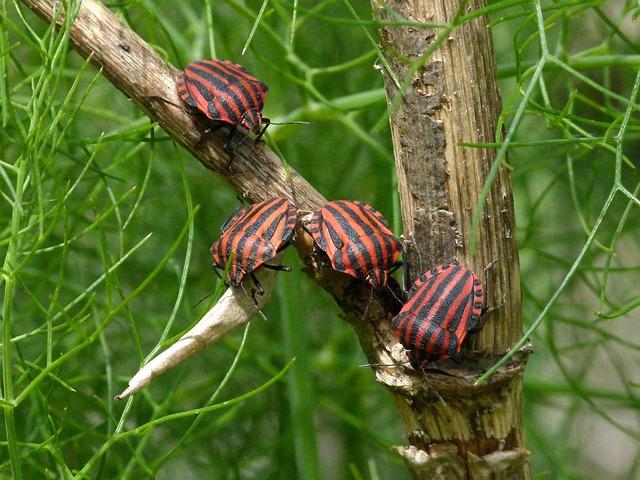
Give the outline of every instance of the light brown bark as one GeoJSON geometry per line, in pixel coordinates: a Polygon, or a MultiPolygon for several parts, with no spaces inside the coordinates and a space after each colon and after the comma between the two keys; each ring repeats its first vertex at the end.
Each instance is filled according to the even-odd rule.
{"type": "MultiPolygon", "coordinates": [[[[458,377],[446,382],[448,388],[442,388],[444,379],[429,375],[447,405],[437,399],[409,394],[402,405],[412,448],[400,450],[418,478],[527,478],[529,474],[521,414],[522,362],[526,352],[491,386],[474,387],[471,383],[492,359],[508,350],[522,335],[521,298],[512,191],[508,171],[502,167],[492,186],[477,234],[477,253],[470,252],[472,218],[478,206],[478,199],[497,152],[492,149],[461,147],[460,143],[493,143],[496,139],[496,127],[501,108],[491,34],[483,16],[454,28],[414,74],[411,69],[445,30],[386,26],[380,29],[383,51],[394,74],[401,82],[409,76],[411,81],[397,108],[390,117],[407,249],[406,258],[411,280],[439,263],[457,262],[481,274],[493,261],[497,262],[488,271],[488,306],[497,306],[484,329],[467,343],[475,352],[457,370],[458,377]],[[439,476],[435,473],[438,468],[448,468],[449,474],[439,476]]],[[[451,23],[462,5],[464,14],[484,6],[483,0],[462,3],[456,0],[372,0],[374,17],[383,21],[399,20],[392,12],[409,21],[451,23]]],[[[389,104],[401,93],[387,71],[385,81],[389,104]]]]}
{"type": "MultiPolygon", "coordinates": [[[[465,148],[466,167],[452,163],[456,142],[447,136],[454,130],[458,139],[471,140],[478,138],[466,130],[474,128],[486,129],[480,138],[490,138],[495,118],[467,122],[461,132],[447,127],[445,91],[452,103],[454,93],[447,77],[439,74],[436,84],[426,72],[420,81],[428,91],[431,84],[436,85],[442,102],[428,110],[412,112],[408,101],[391,117],[402,188],[402,201],[408,239],[412,234],[418,248],[411,247],[408,255],[414,276],[426,265],[441,259],[454,260],[479,270],[494,257],[500,260],[491,275],[490,293],[505,305],[479,337],[477,345],[488,353],[501,353],[520,333],[518,270],[513,234],[513,214],[508,179],[504,175],[494,189],[480,235],[481,254],[472,258],[465,249],[469,218],[493,151],[483,151],[482,156],[465,148]],[[439,136],[446,152],[431,154],[428,143],[413,143],[420,151],[426,166],[414,160],[415,156],[401,145],[406,135],[416,133],[423,120],[429,124],[443,119],[445,126],[426,139],[435,144],[439,136]],[[430,228],[442,224],[442,233],[428,241],[430,228]],[[421,174],[431,169],[440,175],[432,178],[421,174]],[[418,178],[425,184],[410,185],[407,179],[418,178]],[[436,188],[439,197],[424,194],[436,188]],[[469,173],[472,181],[469,185],[462,180],[469,173]],[[429,200],[433,196],[440,202],[433,206],[429,200]],[[406,115],[405,123],[399,122],[399,115],[406,115]]],[[[525,472],[520,410],[522,359],[517,356],[486,383],[478,387],[471,386],[474,380],[493,359],[481,354],[474,362],[446,365],[448,374],[431,373],[429,380],[409,367],[380,367],[375,370],[376,379],[393,391],[412,446],[398,449],[418,478],[456,478],[467,475],[477,478],[506,478],[498,472],[525,472]],[[437,401],[434,388],[446,399],[446,406],[437,401]]],[[[148,44],[98,1],[84,0],[72,29],[70,38],[74,48],[101,68],[107,78],[207,168],[222,176],[234,189],[253,201],[262,200],[274,194],[284,195],[296,203],[301,211],[313,211],[325,202],[324,197],[293,169],[286,170],[279,158],[265,146],[248,141],[236,149],[232,164],[222,147],[226,133],[219,131],[203,138],[194,117],[166,102],[180,105],[175,84],[177,70],[166,63],[148,44]]],[[[372,363],[389,363],[403,357],[404,352],[390,331],[390,320],[398,309],[397,302],[387,293],[373,295],[366,285],[316,264],[311,253],[312,240],[298,227],[296,246],[310,276],[333,295],[357,333],[362,347],[372,363]]],[[[22,0],[25,4],[48,22],[60,18],[53,9],[62,5],[51,0],[22,0]]],[[[449,72],[460,66],[443,63],[442,72],[449,72]]],[[[484,79],[491,88],[496,96],[495,83],[484,79]]],[[[498,104],[492,104],[494,115],[498,110],[498,104]]],[[[413,86],[411,91],[426,98],[413,86]]]]}
{"type": "MultiPolygon", "coordinates": [[[[222,147],[227,133],[221,130],[215,131],[203,138],[203,125],[199,124],[196,116],[190,115],[179,107],[182,103],[178,96],[175,82],[179,71],[168,63],[147,43],[101,3],[95,0],[84,0],[71,30],[71,40],[75,48],[85,57],[91,56],[91,61],[102,69],[105,76],[144,112],[155,121],[178,143],[187,149],[207,168],[224,177],[239,192],[245,194],[248,199],[255,201],[277,194],[299,199],[297,205],[304,209],[315,209],[324,203],[323,197],[296,172],[291,170],[290,179],[280,159],[262,143],[256,144],[248,139],[234,153],[233,162],[222,147]]],[[[25,4],[49,23],[54,16],[61,25],[63,17],[62,3],[50,0],[23,0],[25,4]]]]}

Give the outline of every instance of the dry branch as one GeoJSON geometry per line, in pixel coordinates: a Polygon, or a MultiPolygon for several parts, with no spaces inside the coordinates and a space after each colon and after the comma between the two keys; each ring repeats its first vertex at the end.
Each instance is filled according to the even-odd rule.
{"type": "MultiPolygon", "coordinates": [[[[209,345],[219,340],[232,330],[248,323],[269,301],[277,272],[273,270],[261,268],[255,274],[264,291],[263,295],[257,295],[255,304],[249,293],[253,287],[251,278],[247,278],[239,288],[229,288],[199,322],[172,345],[142,367],[130,380],[127,387],[116,399],[121,400],[134,394],[146,387],[156,377],[173,367],[193,356],[209,345]]],[[[279,255],[269,263],[279,264],[283,255],[279,255]]]]}
{"type": "MultiPolygon", "coordinates": [[[[490,322],[487,333],[480,334],[477,345],[485,350],[481,356],[467,358],[463,364],[443,363],[446,374],[431,372],[427,383],[423,375],[407,367],[382,367],[375,370],[377,380],[392,389],[412,447],[398,448],[417,478],[456,478],[467,475],[473,478],[505,478],[505,473],[526,475],[526,452],[523,445],[520,411],[521,379],[523,358],[516,356],[485,384],[475,388],[473,382],[494,359],[490,354],[501,354],[520,333],[517,255],[513,241],[513,213],[508,179],[503,175],[494,189],[480,235],[481,254],[472,258],[466,250],[469,218],[493,152],[484,150],[481,158],[467,150],[458,152],[457,141],[477,139],[468,132],[476,128],[482,130],[482,139],[491,141],[498,103],[491,103],[492,112],[478,111],[477,98],[466,94],[466,85],[454,86],[456,69],[464,68],[459,52],[450,51],[438,63],[428,64],[408,93],[407,100],[391,118],[407,238],[416,241],[408,254],[413,276],[439,259],[456,260],[478,270],[497,257],[500,268],[494,271],[489,285],[506,306],[498,318],[490,322]],[[404,132],[424,137],[409,149],[403,148],[404,132]],[[444,202],[431,206],[425,195],[434,186],[444,202]],[[438,102],[434,105],[411,104],[411,94],[419,100],[429,99],[434,88],[438,102]],[[432,225],[443,225],[441,238],[424,241],[432,225]],[[433,137],[420,130],[424,122],[437,128],[433,137]],[[472,183],[464,183],[465,165],[473,170],[472,183]],[[422,153],[427,166],[418,167],[413,153],[422,153]],[[444,406],[433,393],[434,388],[448,402],[444,406]],[[428,152],[433,145],[442,147],[435,155],[428,152]],[[460,131],[451,126],[462,117],[460,131]],[[422,175],[431,168],[440,176],[422,175]],[[453,161],[459,153],[460,167],[453,161]],[[417,113],[410,110],[417,105],[421,108],[417,113]],[[449,103],[453,113],[445,113],[449,103]],[[472,113],[463,112],[461,104],[472,113]]],[[[223,176],[232,187],[256,202],[276,193],[291,199],[302,210],[314,211],[326,200],[294,170],[286,171],[279,158],[264,145],[247,142],[236,151],[230,171],[227,167],[229,159],[222,149],[223,131],[202,140],[193,117],[160,99],[179,104],[175,84],[177,72],[121,20],[96,0],[84,0],[71,31],[71,42],[80,53],[102,68],[108,79],[206,167],[223,176]]],[[[390,332],[389,320],[399,308],[392,296],[370,296],[370,290],[363,283],[316,265],[311,254],[311,239],[298,227],[296,247],[307,268],[307,273],[333,296],[344,311],[344,317],[354,328],[370,362],[383,364],[403,360],[405,353],[390,332]]],[[[451,18],[433,18],[419,0],[407,12],[409,2],[388,2],[391,7],[411,19],[447,21],[451,18]]],[[[482,21],[474,22],[470,38],[466,30],[445,45],[461,45],[457,38],[488,48],[486,26],[482,21]]],[[[61,8],[61,3],[53,0],[22,0],[30,8],[50,23],[55,17],[54,4],[61,8]]],[[[410,44],[413,50],[404,54],[410,58],[422,52],[437,33],[427,34],[423,42],[405,38],[406,45],[394,45],[400,51],[410,44]]],[[[473,91],[496,93],[495,78],[479,76],[473,91]]],[[[386,40],[391,44],[393,35],[407,34],[409,29],[383,29],[386,40]]],[[[377,8],[385,2],[374,1],[374,14],[382,18],[387,10],[377,8]]],[[[392,61],[393,67],[402,79],[405,66],[392,61]]],[[[483,67],[495,74],[494,63],[483,67]]],[[[394,96],[393,86],[387,85],[389,97],[394,96]]],[[[478,105],[486,105],[487,101],[481,98],[478,105]]]]}
{"type": "MultiPolygon", "coordinates": [[[[100,67],[107,78],[177,142],[191,152],[205,167],[224,177],[233,188],[255,202],[279,193],[290,198],[302,209],[314,210],[326,202],[324,198],[305,180],[292,169],[289,178],[281,160],[262,143],[255,144],[249,141],[237,149],[229,169],[229,155],[222,149],[225,132],[219,131],[201,139],[202,127],[196,123],[195,117],[174,106],[181,104],[175,84],[178,72],[174,67],[166,63],[156,51],[101,3],[95,0],[83,0],[71,32],[71,40],[75,48],[85,57],[92,55],[91,59],[94,64],[100,67]]],[[[47,0],[22,0],[26,5],[49,23],[55,17],[59,26],[62,22],[62,2],[47,0]]]]}

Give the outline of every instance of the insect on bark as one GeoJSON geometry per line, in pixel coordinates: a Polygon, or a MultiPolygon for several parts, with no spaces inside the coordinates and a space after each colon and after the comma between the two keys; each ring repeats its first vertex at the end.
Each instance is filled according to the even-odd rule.
{"type": "Polygon", "coordinates": [[[231,125],[231,130],[224,147],[227,149],[236,130],[239,125],[258,136],[255,140],[259,140],[270,123],[269,119],[262,116],[262,111],[267,94],[268,86],[247,72],[244,67],[226,60],[211,59],[194,62],[186,66],[179,76],[177,86],[179,96],[192,111],[198,112],[217,123],[213,126],[231,125]]]}
{"type": "Polygon", "coordinates": [[[459,353],[462,345],[469,333],[476,333],[481,330],[486,319],[486,300],[483,286],[476,274],[463,266],[443,264],[423,274],[414,284],[409,292],[407,301],[398,314],[392,321],[392,328],[402,344],[409,352],[409,359],[414,367],[423,368],[430,362],[450,358],[459,353]]]}
{"type": "Polygon", "coordinates": [[[232,287],[239,287],[247,276],[251,276],[255,287],[253,294],[255,299],[255,293],[261,295],[265,292],[253,274],[254,270],[262,266],[271,269],[285,271],[290,271],[290,267],[278,265],[271,265],[266,263],[274,257],[291,243],[297,218],[296,207],[289,201],[283,197],[275,196],[247,207],[240,207],[225,223],[221,228],[221,237],[212,244],[210,251],[216,273],[220,276],[219,270],[224,270],[229,263],[228,275],[225,281],[232,287]]]}
{"type": "Polygon", "coordinates": [[[402,248],[401,242],[394,236],[382,214],[364,202],[339,200],[327,204],[315,213],[306,226],[307,230],[313,238],[318,249],[325,252],[333,269],[365,281],[375,289],[387,286],[389,271],[397,267],[402,263],[397,261],[402,248]]]}

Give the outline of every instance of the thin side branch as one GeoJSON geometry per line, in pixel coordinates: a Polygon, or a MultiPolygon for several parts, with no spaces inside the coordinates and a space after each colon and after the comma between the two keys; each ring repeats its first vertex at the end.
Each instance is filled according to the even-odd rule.
{"type": "MultiPolygon", "coordinates": [[[[270,298],[277,272],[272,270],[261,268],[255,274],[264,290],[264,294],[256,297],[256,304],[250,294],[252,287],[250,278],[246,280],[241,287],[228,289],[216,303],[195,326],[186,333],[175,343],[142,367],[138,373],[129,381],[128,386],[116,399],[121,400],[136,393],[146,387],[156,377],[173,367],[193,356],[209,345],[219,340],[234,329],[246,324],[267,304],[270,298]]],[[[280,256],[273,261],[279,262],[280,256]]]]}

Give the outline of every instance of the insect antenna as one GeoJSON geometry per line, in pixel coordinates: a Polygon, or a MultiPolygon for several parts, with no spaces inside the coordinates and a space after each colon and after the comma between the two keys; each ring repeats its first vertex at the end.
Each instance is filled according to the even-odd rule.
{"type": "Polygon", "coordinates": [[[270,125],[309,125],[312,123],[305,121],[292,121],[288,122],[270,122],[270,125]]]}
{"type": "Polygon", "coordinates": [[[410,361],[407,361],[403,362],[396,362],[387,364],[383,363],[376,363],[362,364],[358,366],[362,368],[372,367],[376,368],[383,367],[403,366],[404,365],[410,364],[410,361]]]}
{"type": "MultiPolygon", "coordinates": [[[[219,265],[214,264],[212,264],[212,269],[216,275],[219,279],[223,279],[223,277],[219,270],[220,270],[218,266],[219,265]]],[[[228,269],[223,269],[223,271],[226,271],[228,269]]]]}
{"type": "MultiPolygon", "coordinates": [[[[232,145],[233,139],[237,130],[237,128],[238,124],[233,124],[228,134],[224,144],[223,145],[223,150],[227,153],[229,154],[233,153],[232,145]]],[[[231,163],[232,158],[227,166],[227,169],[231,163]]]]}
{"type": "Polygon", "coordinates": [[[388,284],[386,284],[385,287],[391,294],[396,301],[401,305],[404,305],[405,302],[398,297],[388,284]]]}
{"type": "MultiPolygon", "coordinates": [[[[256,290],[253,290],[251,296],[245,287],[244,282],[240,284],[240,285],[246,296],[251,299],[256,311],[265,321],[268,320],[266,316],[261,310],[258,305],[256,300],[255,297],[256,290]]],[[[264,293],[264,289],[262,292],[264,293]]]]}
{"type": "Polygon", "coordinates": [[[362,322],[363,321],[366,319],[368,312],[370,306],[373,298],[373,294],[374,290],[372,289],[370,289],[370,294],[369,299],[366,304],[365,307],[362,318],[362,322]]]}
{"type": "Polygon", "coordinates": [[[214,295],[215,291],[214,293],[210,293],[205,295],[195,302],[192,306],[192,308],[195,308],[208,298],[209,298],[214,295]]]}
{"type": "MultiPolygon", "coordinates": [[[[440,402],[446,407],[448,407],[448,405],[444,399],[433,385],[429,379],[424,368],[420,368],[428,387],[433,391],[440,402]]],[[[411,363],[409,360],[404,362],[391,363],[387,364],[383,363],[363,364],[358,366],[363,368],[367,367],[372,367],[376,368],[383,367],[403,366],[411,363]]]]}
{"type": "Polygon", "coordinates": [[[279,265],[263,264],[262,267],[268,269],[272,270],[277,271],[291,272],[292,271],[291,267],[284,265],[279,265]]]}
{"type": "Polygon", "coordinates": [[[433,386],[426,373],[425,368],[420,368],[421,371],[426,382],[428,387],[434,392],[436,396],[442,404],[446,407],[448,407],[448,405],[444,399],[439,393],[435,387],[433,386]]]}

